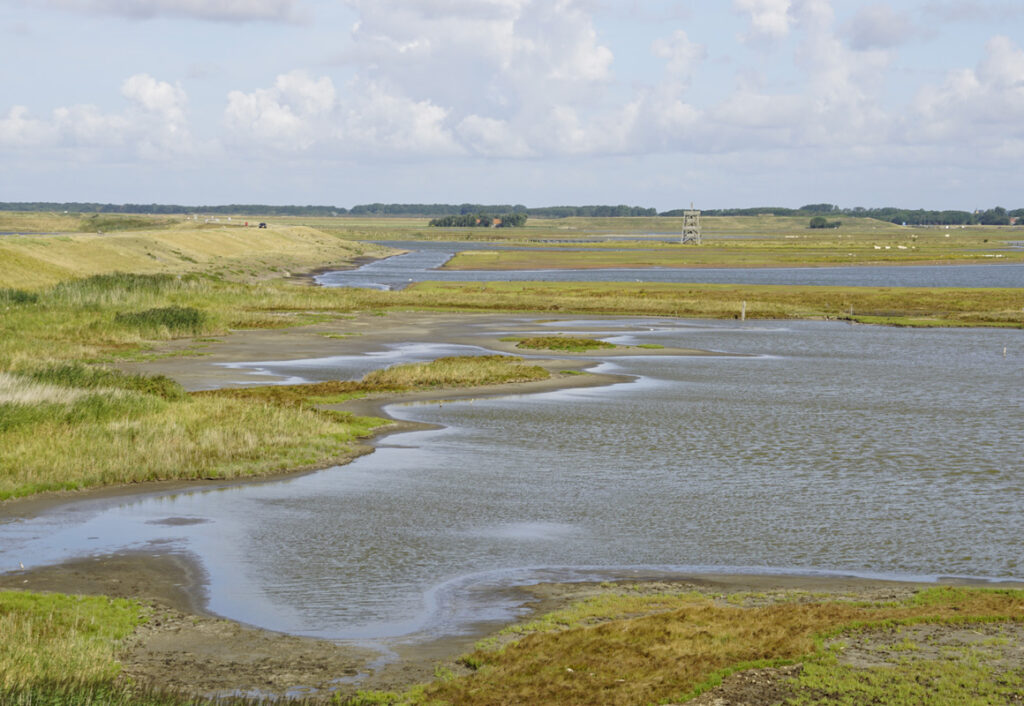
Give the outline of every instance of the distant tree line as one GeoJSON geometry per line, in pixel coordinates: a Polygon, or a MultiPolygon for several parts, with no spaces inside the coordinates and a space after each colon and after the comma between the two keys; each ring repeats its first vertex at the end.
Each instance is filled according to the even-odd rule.
{"type": "Polygon", "coordinates": [[[315,216],[326,217],[347,214],[347,209],[330,206],[279,206],[255,204],[236,204],[213,206],[195,206],[168,204],[119,204],[84,202],[9,202],[0,204],[0,211],[12,211],[94,213],[172,215],[191,213],[258,216],[262,215],[277,216],[315,216]]]}
{"type": "Polygon", "coordinates": [[[198,206],[167,204],[118,204],[87,202],[11,202],[0,204],[0,211],[66,211],[70,213],[107,213],[167,215],[172,214],[197,213],[224,215],[248,215],[329,217],[348,215],[353,216],[436,217],[487,213],[520,214],[540,218],[654,216],[658,216],[657,209],[623,205],[560,206],[529,208],[521,204],[393,204],[377,203],[356,205],[349,209],[335,206],[278,206],[254,204],[235,204],[215,206],[198,206]]]}
{"type": "Polygon", "coordinates": [[[459,215],[463,216],[484,213],[524,214],[531,217],[545,218],[658,216],[657,209],[625,205],[553,206],[549,207],[529,208],[521,204],[512,205],[504,204],[479,204],[465,203],[457,205],[443,204],[391,204],[375,203],[355,206],[348,210],[350,215],[376,216],[432,216],[437,217],[459,215]]]}
{"type": "MultiPolygon", "coordinates": [[[[168,215],[194,213],[217,215],[330,217],[335,216],[395,216],[438,217],[502,213],[540,218],[660,216],[681,216],[685,209],[676,209],[658,213],[656,209],[623,205],[556,206],[529,208],[521,204],[389,204],[379,203],[356,205],[351,208],[323,205],[295,205],[277,206],[262,204],[234,204],[214,206],[197,206],[166,204],[118,204],[87,202],[0,202],[0,211],[29,211],[83,213],[168,215]]],[[[749,208],[703,210],[705,216],[750,216],[765,215],[804,217],[829,216],[868,217],[900,224],[915,225],[1008,225],[1014,217],[1024,226],[1024,208],[1009,210],[999,207],[978,211],[903,209],[895,207],[871,208],[841,208],[833,204],[806,204],[797,209],[773,206],[749,208]]]]}
{"type": "Polygon", "coordinates": [[[495,217],[488,214],[481,213],[477,214],[465,214],[444,216],[432,219],[428,225],[434,227],[491,227],[495,225],[500,228],[517,227],[525,225],[527,218],[526,213],[509,213],[495,217]]]}
{"type": "MultiPolygon", "coordinates": [[[[1010,225],[1012,217],[1024,220],[1024,208],[1009,211],[1001,207],[975,212],[952,210],[937,211],[920,209],[916,210],[902,209],[895,207],[871,208],[841,208],[833,204],[809,204],[796,209],[777,207],[745,208],[739,209],[717,209],[701,211],[704,216],[752,216],[768,214],[779,216],[807,217],[844,216],[863,218],[872,218],[898,224],[917,225],[1010,225]]],[[[682,216],[683,209],[659,213],[662,216],[682,216]]]]}

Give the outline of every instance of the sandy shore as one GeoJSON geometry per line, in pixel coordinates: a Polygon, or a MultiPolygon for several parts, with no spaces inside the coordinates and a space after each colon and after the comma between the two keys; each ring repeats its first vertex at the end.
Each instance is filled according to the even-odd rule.
{"type": "MultiPolygon", "coordinates": [[[[263,694],[353,692],[357,689],[395,689],[431,679],[438,663],[457,669],[455,658],[501,625],[481,623],[470,634],[407,645],[395,642],[390,662],[382,665],[379,652],[362,646],[277,634],[217,618],[205,612],[204,570],[185,554],[121,553],[69,561],[58,565],[0,575],[0,588],[138,598],[152,606],[153,618],[138,631],[123,655],[124,673],[139,681],[200,694],[251,693],[263,694]]],[[[237,332],[205,343],[202,357],[168,357],[120,366],[133,372],[168,375],[192,390],[270,382],[276,378],[225,367],[226,363],[355,355],[379,351],[396,344],[425,343],[461,344],[517,354],[513,344],[499,338],[538,331],[541,322],[530,316],[402,313],[380,317],[367,315],[293,329],[237,332]]],[[[612,578],[655,591],[701,591],[713,593],[798,590],[862,596],[866,599],[893,599],[909,594],[914,584],[830,576],[713,575],[679,576],[631,574],[612,578]]],[[[367,398],[343,406],[362,415],[386,416],[386,405],[405,402],[465,399],[627,382],[629,377],[564,372],[585,370],[595,363],[585,355],[561,354],[535,360],[554,373],[548,381],[367,398]]],[[[101,499],[198,487],[274,481],[280,476],[225,482],[168,482],[102,489],[80,493],[52,494],[0,504],[0,521],[27,517],[85,499],[101,499]]],[[[505,589],[533,613],[546,612],[614,587],[598,583],[553,583],[505,589]]],[[[612,355],[717,355],[712,351],[633,348],[599,353],[602,358],[612,355]]],[[[194,341],[169,342],[160,353],[171,354],[196,347],[194,341]]],[[[414,428],[412,424],[395,421],[381,435],[414,428]]],[[[608,329],[645,330],[610,321],[608,329]]],[[[373,450],[369,445],[353,451],[353,456],[373,450]]]]}

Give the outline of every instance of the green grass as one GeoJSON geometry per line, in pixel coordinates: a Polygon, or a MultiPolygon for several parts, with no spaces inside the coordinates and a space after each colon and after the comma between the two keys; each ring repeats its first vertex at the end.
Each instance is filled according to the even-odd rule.
{"type": "Polygon", "coordinates": [[[180,218],[171,218],[154,216],[134,215],[102,214],[91,214],[82,216],[77,228],[81,232],[103,232],[147,230],[168,227],[180,222],[180,218]]]}
{"type": "Polygon", "coordinates": [[[326,404],[336,404],[375,393],[389,393],[417,391],[448,387],[467,388],[488,385],[531,381],[547,379],[550,375],[543,367],[524,364],[522,358],[500,355],[446,357],[423,363],[402,364],[369,373],[359,381],[328,381],[308,384],[263,386],[244,388],[227,388],[196,393],[197,397],[209,397],[258,400],[285,407],[308,408],[326,404]]]}
{"type": "MultiPolygon", "coordinates": [[[[999,668],[983,646],[966,646],[947,650],[940,660],[920,659],[910,655],[891,666],[868,669],[842,665],[834,651],[820,652],[805,663],[802,672],[791,684],[793,694],[786,703],[796,706],[825,703],[847,706],[878,703],[895,706],[914,706],[925,703],[940,706],[985,706],[998,703],[1010,704],[1024,692],[1024,671],[999,668]]],[[[905,644],[900,650],[913,653],[917,647],[905,644]]]]}
{"type": "Polygon", "coordinates": [[[740,318],[745,302],[747,319],[788,319],[829,318],[855,321],[897,323],[901,325],[996,326],[1024,327],[1024,288],[907,288],[689,284],[661,283],[489,282],[423,282],[391,295],[408,306],[437,307],[443,302],[447,309],[549,312],[576,314],[624,314],[704,318],[740,318]]]}
{"type": "Polygon", "coordinates": [[[592,338],[563,336],[557,335],[553,336],[541,336],[502,340],[517,340],[516,348],[539,350],[547,350],[571,352],[584,352],[595,350],[617,348],[614,344],[592,338]]]}
{"type": "Polygon", "coordinates": [[[173,306],[153,308],[137,312],[117,312],[114,319],[116,323],[145,332],[157,331],[163,329],[178,335],[198,334],[202,331],[206,318],[204,313],[192,307],[173,306]]]}
{"type": "Polygon", "coordinates": [[[23,689],[34,684],[64,681],[71,675],[78,683],[108,682],[117,676],[119,668],[115,658],[120,644],[146,616],[146,610],[136,602],[102,597],[85,597],[50,594],[43,595],[15,592],[0,592],[0,680],[0,690],[23,689]]]}

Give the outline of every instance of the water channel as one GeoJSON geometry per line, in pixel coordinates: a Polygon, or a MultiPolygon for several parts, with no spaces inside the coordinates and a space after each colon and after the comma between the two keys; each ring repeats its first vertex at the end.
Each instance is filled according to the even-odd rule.
{"type": "MultiPolygon", "coordinates": [[[[475,619],[509,617],[516,607],[495,598],[502,587],[539,580],[593,578],[637,571],[828,573],[930,579],[942,576],[1024,579],[1024,332],[998,329],[896,329],[827,322],[699,322],[679,320],[604,319],[536,323],[537,330],[572,330],[610,340],[719,351],[721,356],[608,357],[599,369],[632,376],[631,381],[605,387],[449,403],[390,407],[393,416],[434,424],[439,428],[386,437],[375,452],[345,466],[278,482],[78,503],[39,516],[0,523],[0,570],[49,564],[66,558],[131,550],[187,552],[200,562],[208,575],[209,609],[226,617],[295,634],[359,640],[457,633],[475,619]]],[[[391,347],[373,356],[342,356],[310,362],[252,362],[247,372],[293,379],[357,378],[369,367],[480,348],[420,345],[391,347]]]]}
{"type": "Polygon", "coordinates": [[[1005,264],[918,266],[911,265],[826,267],[756,268],[656,268],[565,270],[437,270],[456,253],[465,250],[523,249],[522,246],[504,246],[491,244],[421,241],[388,241],[381,244],[411,252],[370,263],[354,270],[326,272],[315,278],[323,286],[342,286],[387,289],[400,289],[416,281],[571,281],[680,283],[711,283],[769,285],[871,286],[885,287],[1024,287],[1024,264],[1005,264]]]}

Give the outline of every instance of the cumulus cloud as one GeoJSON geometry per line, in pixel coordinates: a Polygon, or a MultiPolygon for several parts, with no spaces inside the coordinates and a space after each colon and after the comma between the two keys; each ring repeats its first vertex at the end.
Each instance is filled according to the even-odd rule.
{"type": "Polygon", "coordinates": [[[666,61],[666,70],[673,76],[687,81],[691,78],[699,63],[705,59],[707,54],[706,46],[692,42],[684,30],[676,30],[670,39],[657,39],[652,45],[652,51],[654,55],[666,61]]]}
{"type": "Polygon", "coordinates": [[[390,92],[380,84],[370,81],[357,81],[348,87],[344,100],[339,100],[333,81],[328,77],[314,78],[304,71],[294,71],[277,77],[273,87],[248,93],[233,91],[229,94],[223,120],[232,141],[250,143],[286,151],[304,151],[316,146],[339,154],[386,153],[414,156],[448,154],[459,151],[445,123],[448,111],[427,101],[416,101],[390,92]]]}
{"type": "Polygon", "coordinates": [[[57,132],[54,125],[45,121],[32,117],[27,106],[14,106],[8,112],[6,116],[0,118],[0,145],[17,148],[28,148],[54,142],[57,132]]]}
{"type": "Polygon", "coordinates": [[[843,28],[843,33],[853,49],[889,49],[905,43],[912,34],[912,21],[906,14],[897,13],[887,4],[875,4],[860,9],[857,13],[843,28]]]}
{"type": "Polygon", "coordinates": [[[303,16],[296,0],[32,0],[36,2],[63,9],[92,14],[100,14],[142,19],[165,16],[217,21],[294,21],[303,16]]]}
{"type": "Polygon", "coordinates": [[[335,107],[336,93],[330,77],[313,78],[303,71],[294,71],[288,74],[278,76],[273,87],[246,93],[234,90],[228,94],[224,122],[234,138],[259,142],[284,150],[304,150],[313,145],[325,127],[330,128],[330,114],[335,107]]]}
{"type": "Polygon", "coordinates": [[[4,118],[0,118],[0,144],[14,148],[59,148],[75,150],[126,148],[143,158],[163,159],[191,152],[195,148],[186,117],[187,97],[181,87],[157,80],[146,74],[137,74],[123,81],[121,92],[130,104],[122,113],[107,113],[92,105],[61,106],[53,110],[49,119],[32,117],[26,107],[14,106],[4,118]]]}
{"type": "Polygon", "coordinates": [[[966,143],[1024,139],[1024,52],[1007,36],[995,36],[987,43],[984,57],[973,70],[967,68],[950,71],[941,85],[924,87],[916,96],[913,107],[915,120],[908,130],[908,138],[917,141],[958,140],[966,143]]]}
{"type": "Polygon", "coordinates": [[[748,15],[750,22],[749,31],[741,38],[748,42],[773,41],[785,38],[790,32],[792,21],[790,15],[790,9],[793,4],[793,0],[733,0],[734,8],[738,13],[748,15]]]}
{"type": "Polygon", "coordinates": [[[594,92],[594,85],[611,79],[612,51],[600,42],[590,15],[580,2],[570,0],[346,0],[360,18],[352,32],[352,46],[341,59],[358,66],[362,74],[417,100],[427,99],[465,113],[508,113],[527,103],[548,104],[553,101],[583,101],[594,92]]]}

